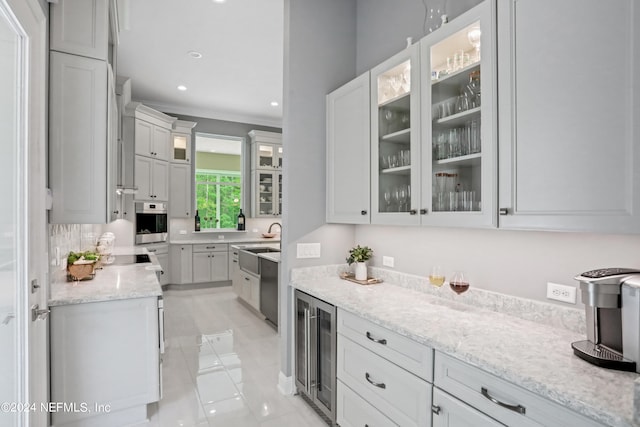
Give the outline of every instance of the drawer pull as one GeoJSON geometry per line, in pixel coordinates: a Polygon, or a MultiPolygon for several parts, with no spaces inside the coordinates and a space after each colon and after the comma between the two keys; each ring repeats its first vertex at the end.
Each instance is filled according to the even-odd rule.
{"type": "Polygon", "coordinates": [[[370,340],[374,342],[380,344],[385,345],[387,344],[387,340],[385,339],[377,339],[371,336],[370,332],[367,331],[366,333],[366,337],[370,340]]]}
{"type": "Polygon", "coordinates": [[[217,247],[215,246],[206,246],[206,249],[214,249],[217,247]]]}
{"type": "Polygon", "coordinates": [[[520,405],[513,405],[502,402],[498,400],[491,396],[486,388],[482,386],[481,391],[482,395],[489,400],[494,403],[505,408],[520,414],[525,414],[526,408],[520,405]]]}
{"type": "Polygon", "coordinates": [[[370,379],[370,375],[367,373],[365,373],[365,377],[368,382],[373,385],[377,387],[382,389],[386,389],[386,384],[382,383],[377,383],[373,381],[370,379]]]}
{"type": "Polygon", "coordinates": [[[441,408],[441,407],[433,404],[431,409],[433,414],[438,415],[440,414],[441,408]]]}

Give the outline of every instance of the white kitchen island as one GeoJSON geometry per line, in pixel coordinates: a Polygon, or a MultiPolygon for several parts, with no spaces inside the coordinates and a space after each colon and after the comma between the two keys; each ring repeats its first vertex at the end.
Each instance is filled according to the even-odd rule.
{"type": "MultiPolygon", "coordinates": [[[[160,355],[162,340],[162,292],[156,274],[159,267],[155,256],[150,254],[151,263],[123,265],[108,265],[97,271],[92,281],[68,282],[62,277],[52,283],[49,305],[51,310],[50,330],[51,368],[51,402],[56,405],[52,411],[52,426],[94,427],[135,424],[147,420],[147,404],[158,401],[161,396],[161,364],[160,355]]],[[[119,255],[129,255],[143,252],[138,248],[119,250],[119,255]]]]}

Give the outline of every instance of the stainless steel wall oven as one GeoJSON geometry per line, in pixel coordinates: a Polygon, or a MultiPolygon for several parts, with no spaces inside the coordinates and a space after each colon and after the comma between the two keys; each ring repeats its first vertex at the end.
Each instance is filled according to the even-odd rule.
{"type": "Polygon", "coordinates": [[[166,242],[167,238],[168,224],[167,207],[165,203],[145,202],[135,202],[136,230],[136,244],[159,242],[166,242]]]}

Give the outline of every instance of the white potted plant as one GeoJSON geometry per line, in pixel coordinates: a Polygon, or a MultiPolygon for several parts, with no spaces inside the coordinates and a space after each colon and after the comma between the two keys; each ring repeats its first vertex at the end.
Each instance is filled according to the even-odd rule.
{"type": "Polygon", "coordinates": [[[358,244],[355,248],[350,249],[348,258],[346,260],[349,265],[356,263],[355,272],[355,280],[367,280],[367,267],[366,262],[371,258],[373,254],[373,250],[366,246],[362,247],[358,244]]]}

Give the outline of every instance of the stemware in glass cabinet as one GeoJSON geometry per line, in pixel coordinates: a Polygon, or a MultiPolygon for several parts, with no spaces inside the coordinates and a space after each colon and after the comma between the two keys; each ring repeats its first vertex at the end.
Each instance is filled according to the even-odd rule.
{"type": "Polygon", "coordinates": [[[411,97],[411,60],[406,60],[378,76],[377,81],[378,116],[378,143],[379,163],[378,167],[379,199],[379,212],[409,212],[411,208],[411,97]]]}
{"type": "Polygon", "coordinates": [[[480,211],[482,196],[482,131],[483,121],[481,103],[481,38],[482,32],[481,21],[477,20],[444,38],[430,46],[430,69],[425,71],[430,78],[432,163],[432,211],[480,211]]]}

